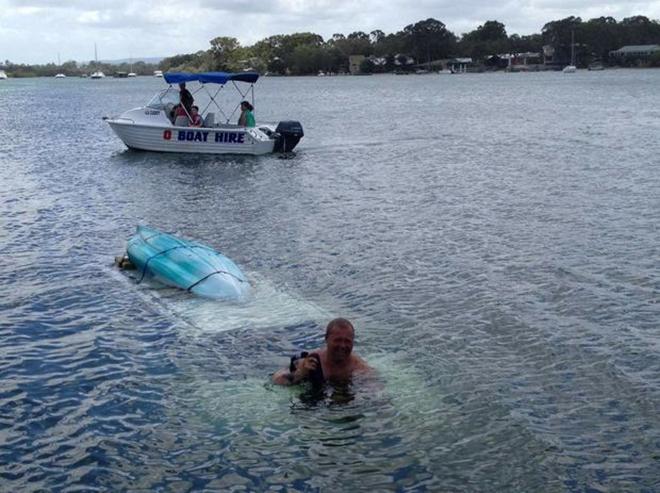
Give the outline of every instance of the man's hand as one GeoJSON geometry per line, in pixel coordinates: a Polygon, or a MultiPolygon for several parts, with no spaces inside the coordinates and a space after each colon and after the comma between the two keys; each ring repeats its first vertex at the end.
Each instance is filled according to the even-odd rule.
{"type": "Polygon", "coordinates": [[[291,374],[292,376],[291,383],[298,383],[304,380],[318,368],[318,359],[307,355],[307,357],[299,359],[296,363],[296,370],[291,374]]]}
{"type": "Polygon", "coordinates": [[[280,385],[292,385],[297,384],[310,377],[319,368],[319,364],[318,356],[314,355],[310,355],[303,358],[295,359],[291,366],[296,366],[292,372],[290,368],[282,369],[273,374],[272,379],[273,383],[280,385]]]}

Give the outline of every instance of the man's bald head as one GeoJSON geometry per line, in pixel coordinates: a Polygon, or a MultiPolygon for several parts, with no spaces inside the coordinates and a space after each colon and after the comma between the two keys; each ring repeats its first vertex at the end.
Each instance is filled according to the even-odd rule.
{"type": "Polygon", "coordinates": [[[327,340],[333,331],[341,329],[349,329],[353,337],[355,333],[354,327],[350,321],[344,318],[335,318],[329,322],[326,328],[325,339],[327,340]]]}

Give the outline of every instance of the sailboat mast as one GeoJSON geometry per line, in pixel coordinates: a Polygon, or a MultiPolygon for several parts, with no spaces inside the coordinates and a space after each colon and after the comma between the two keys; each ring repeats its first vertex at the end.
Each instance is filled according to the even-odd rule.
{"type": "Polygon", "coordinates": [[[574,28],[571,32],[571,65],[574,66],[575,66],[575,57],[574,50],[575,46],[574,39],[574,28]]]}

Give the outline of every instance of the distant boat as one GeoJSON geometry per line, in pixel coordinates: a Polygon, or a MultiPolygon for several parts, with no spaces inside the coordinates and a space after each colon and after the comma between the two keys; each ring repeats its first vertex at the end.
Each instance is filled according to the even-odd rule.
{"type": "MultiPolygon", "coordinates": [[[[104,73],[102,71],[98,70],[94,72],[90,75],[91,80],[92,79],[101,79],[106,77],[104,73]]],[[[95,47],[95,61],[98,65],[97,47],[95,42],[94,49],[95,47]]]]}
{"type": "Polygon", "coordinates": [[[2,70],[0,70],[0,80],[4,80],[9,78],[8,77],[6,73],[2,70]]]}
{"type": "Polygon", "coordinates": [[[605,69],[604,64],[603,66],[602,62],[594,62],[590,64],[589,63],[588,70],[591,71],[601,71],[605,69]]]}
{"type": "MultiPolygon", "coordinates": [[[[58,78],[66,78],[66,75],[63,73],[58,73],[53,77],[58,78]]],[[[60,55],[58,52],[58,67],[62,68],[61,67],[61,62],[60,55]]]]}
{"type": "Polygon", "coordinates": [[[575,45],[574,40],[574,30],[572,30],[571,33],[571,64],[564,67],[563,72],[564,73],[575,73],[577,69],[575,65],[575,56],[574,49],[575,45]]]}
{"type": "Polygon", "coordinates": [[[130,69],[128,75],[127,73],[127,77],[136,77],[137,75],[137,74],[133,72],[133,65],[132,58],[131,56],[130,65],[130,69]]]}
{"type": "Polygon", "coordinates": [[[153,74],[155,76],[153,77],[158,77],[162,78],[163,76],[163,72],[160,70],[155,70],[153,74]]]}

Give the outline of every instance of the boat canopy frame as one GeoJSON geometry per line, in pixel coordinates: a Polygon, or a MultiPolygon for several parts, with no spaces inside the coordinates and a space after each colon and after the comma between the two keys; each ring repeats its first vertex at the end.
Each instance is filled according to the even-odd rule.
{"type": "MultiPolygon", "coordinates": [[[[187,72],[168,72],[163,74],[164,79],[169,85],[167,89],[161,92],[162,95],[172,89],[174,84],[178,84],[188,82],[199,82],[200,86],[192,94],[196,94],[203,89],[210,99],[208,103],[200,113],[202,115],[206,114],[211,104],[214,104],[228,124],[240,106],[240,101],[228,117],[218,103],[216,99],[220,92],[228,82],[231,82],[235,89],[241,96],[241,100],[246,99],[249,95],[253,108],[255,105],[254,86],[260,75],[256,72],[242,72],[238,73],[218,72],[191,73],[187,72]],[[219,86],[214,94],[207,88],[207,84],[216,84],[219,86]],[[236,81],[250,84],[244,92],[236,81]]],[[[191,122],[192,118],[186,108],[183,109],[191,122]]]]}

